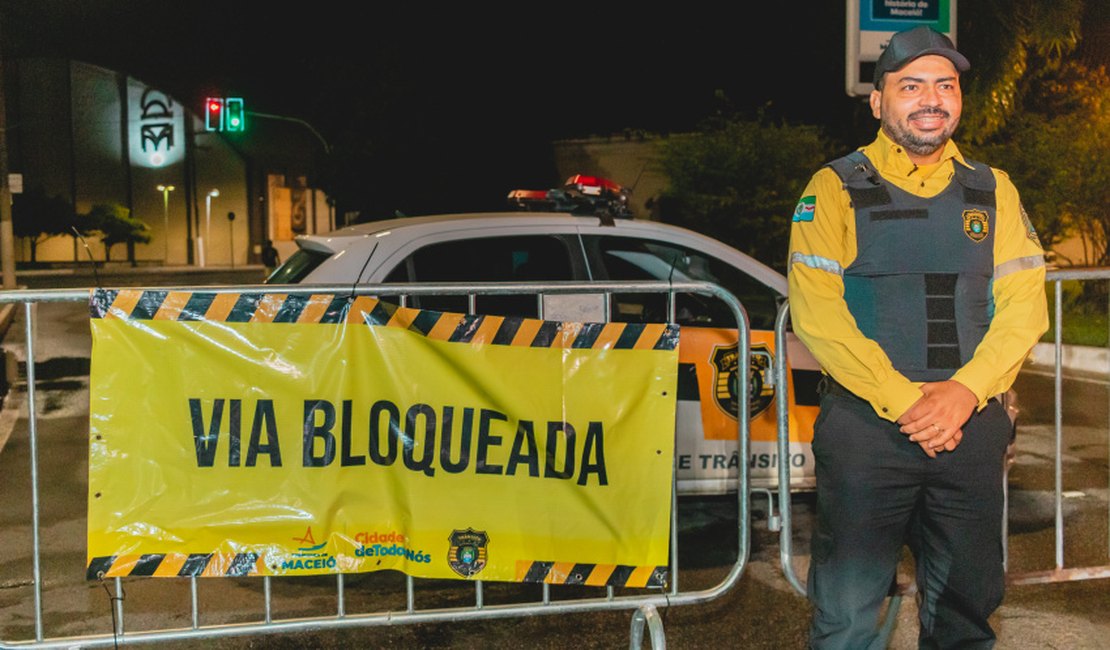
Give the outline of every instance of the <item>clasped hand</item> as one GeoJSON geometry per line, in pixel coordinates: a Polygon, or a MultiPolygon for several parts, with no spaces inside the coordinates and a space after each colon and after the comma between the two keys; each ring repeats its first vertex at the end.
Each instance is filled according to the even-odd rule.
{"type": "Polygon", "coordinates": [[[924,383],[920,388],[923,396],[908,409],[898,420],[901,432],[908,435],[910,440],[918,443],[929,457],[935,458],[938,451],[953,451],[963,438],[962,427],[970,417],[978,402],[974,393],[964,385],[954,380],[924,383]]]}

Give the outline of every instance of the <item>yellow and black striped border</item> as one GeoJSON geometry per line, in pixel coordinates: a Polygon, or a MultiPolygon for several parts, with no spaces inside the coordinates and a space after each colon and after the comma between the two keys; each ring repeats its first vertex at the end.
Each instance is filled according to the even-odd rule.
{"type": "Polygon", "coordinates": [[[168,553],[164,554],[154,554],[106,556],[91,558],[87,568],[86,580],[120,577],[238,577],[264,574],[268,573],[260,562],[259,553],[200,554],[168,553]]]}
{"type": "Polygon", "coordinates": [[[195,292],[146,289],[97,289],[90,296],[90,315],[96,319],[197,321],[240,323],[360,324],[406,329],[430,339],[458,343],[573,349],[635,349],[674,350],[678,343],[678,325],[651,323],[588,323],[483,315],[472,315],[407,308],[372,297],[331,294],[293,295],[274,293],[241,293],[195,292]]]}
{"type": "MultiPolygon", "coordinates": [[[[89,560],[86,579],[91,580],[120,577],[244,577],[270,574],[258,553],[210,554],[169,553],[165,554],[142,554],[94,557],[89,560]]],[[[638,588],[666,588],[670,569],[666,566],[641,566],[606,564],[586,564],[566,562],[519,561],[515,577],[517,582],[638,588]]]]}
{"type": "Polygon", "coordinates": [[[667,566],[640,566],[605,564],[584,564],[569,562],[519,561],[517,565],[516,582],[557,584],[562,585],[576,585],[642,588],[665,588],[668,581],[669,570],[667,566]]]}

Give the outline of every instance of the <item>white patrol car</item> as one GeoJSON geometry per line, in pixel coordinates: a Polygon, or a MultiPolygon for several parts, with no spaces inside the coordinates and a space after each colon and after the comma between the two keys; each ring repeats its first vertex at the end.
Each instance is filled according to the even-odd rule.
{"type": "MultiPolygon", "coordinates": [[[[265,281],[271,284],[310,283],[314,284],[542,281],[644,281],[674,279],[715,282],[737,297],[748,314],[752,337],[752,353],[747,373],[751,386],[749,474],[753,488],[777,488],[779,462],[790,462],[793,491],[813,488],[812,431],[818,408],[819,367],[806,348],[788,332],[788,385],[790,440],[789,459],[778,459],[776,399],[784,392],[769,381],[775,347],[773,330],[777,311],[787,293],[787,278],[768,266],[715,239],[669,224],[628,218],[627,191],[606,180],[575,175],[558,191],[514,190],[508,202],[522,211],[455,214],[391,219],[350,226],[326,234],[297,236],[298,250],[265,281]]],[[[676,448],[677,478],[679,494],[724,494],[734,486],[740,460],[736,454],[737,335],[733,313],[718,299],[682,293],[676,299],[676,319],[680,329],[676,448]]],[[[617,294],[611,298],[608,319],[615,322],[667,322],[667,297],[662,294],[617,294]]],[[[477,295],[474,313],[536,318],[540,313],[534,295],[477,295]]],[[[409,296],[408,306],[439,311],[468,312],[468,297],[459,295],[409,296]]]]}

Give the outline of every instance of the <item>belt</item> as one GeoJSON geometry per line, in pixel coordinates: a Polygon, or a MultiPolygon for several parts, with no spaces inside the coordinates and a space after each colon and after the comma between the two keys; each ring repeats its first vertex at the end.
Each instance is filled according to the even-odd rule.
{"type": "Polygon", "coordinates": [[[823,374],[817,385],[817,391],[820,397],[829,394],[861,401],[865,401],[838,382],[829,375],[823,374]]]}
{"type": "MultiPolygon", "coordinates": [[[[820,397],[829,394],[849,398],[861,401],[866,401],[861,398],[849,390],[830,376],[826,374],[822,374],[817,386],[817,391],[820,397]]],[[[988,398],[988,402],[994,401],[1002,404],[1002,395],[996,395],[988,398]]]]}

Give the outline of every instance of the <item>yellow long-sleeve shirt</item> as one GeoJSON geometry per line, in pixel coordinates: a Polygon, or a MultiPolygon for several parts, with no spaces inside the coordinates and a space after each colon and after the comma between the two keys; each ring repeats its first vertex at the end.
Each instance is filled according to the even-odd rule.
{"type": "MultiPolygon", "coordinates": [[[[884,350],[860,331],[845,301],[842,273],[857,257],[854,209],[838,175],[826,166],[815,173],[803,193],[791,227],[788,268],[790,314],[793,329],[827,373],[853,393],[870,402],[878,416],[894,422],[922,396],[919,386],[895,369],[884,350]]],[[[997,182],[993,283],[994,313],[988,330],[969,361],[950,377],[967,387],[978,397],[980,410],[990,398],[1009,390],[1031,348],[1048,328],[1043,249],[1021,205],[1018,191],[1003,171],[991,169],[997,182]]],[[[877,139],[862,150],[885,180],[910,193],[927,198],[939,194],[953,181],[953,165],[969,165],[952,141],[947,143],[939,163],[918,167],[903,150],[880,130],[877,139]]]]}

